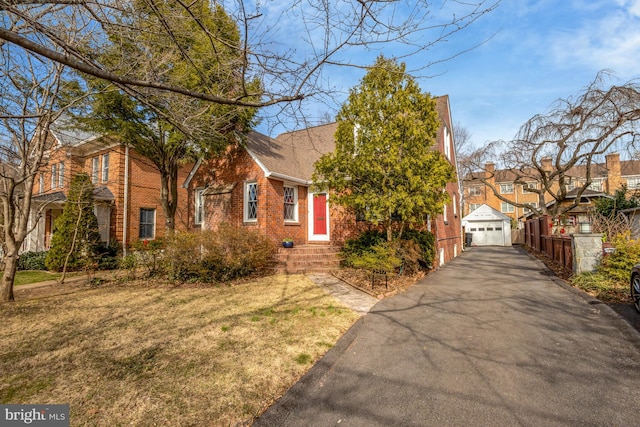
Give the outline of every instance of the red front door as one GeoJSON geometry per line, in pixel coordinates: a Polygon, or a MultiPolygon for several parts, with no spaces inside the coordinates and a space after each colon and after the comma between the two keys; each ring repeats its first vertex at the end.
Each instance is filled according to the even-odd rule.
{"type": "Polygon", "coordinates": [[[327,221],[326,214],[327,216],[326,201],[327,197],[325,193],[323,193],[314,195],[313,210],[313,235],[327,235],[327,221]]]}

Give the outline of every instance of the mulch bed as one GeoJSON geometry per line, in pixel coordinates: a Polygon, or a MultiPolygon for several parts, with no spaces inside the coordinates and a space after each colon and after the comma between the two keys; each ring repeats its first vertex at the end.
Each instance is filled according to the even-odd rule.
{"type": "Polygon", "coordinates": [[[412,274],[375,274],[372,278],[372,273],[366,270],[349,268],[342,268],[332,273],[334,276],[344,281],[350,285],[362,291],[380,299],[394,295],[403,292],[424,276],[423,272],[412,274]]]}

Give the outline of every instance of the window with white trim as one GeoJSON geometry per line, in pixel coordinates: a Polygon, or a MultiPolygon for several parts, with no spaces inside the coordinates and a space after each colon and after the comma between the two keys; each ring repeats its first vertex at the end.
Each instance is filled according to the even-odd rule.
{"type": "Polygon", "coordinates": [[[451,135],[447,126],[444,126],[444,153],[447,159],[450,159],[451,155],[451,135]]]}
{"type": "Polygon", "coordinates": [[[204,215],[203,197],[204,188],[196,188],[194,194],[194,224],[198,225],[202,224],[204,215]]]}
{"type": "Polygon", "coordinates": [[[594,191],[598,191],[598,192],[602,191],[603,185],[603,180],[595,180],[591,182],[587,188],[590,190],[594,191]]]}
{"type": "Polygon", "coordinates": [[[258,186],[257,182],[246,182],[244,189],[244,222],[257,222],[258,214],[258,186]]]}
{"type": "Polygon", "coordinates": [[[155,216],[156,210],[148,208],[141,208],[140,211],[139,236],[140,239],[153,239],[155,236],[155,216]]]}
{"type": "Polygon", "coordinates": [[[109,178],[109,153],[106,153],[102,155],[102,182],[108,182],[109,178]]]}
{"type": "Polygon", "coordinates": [[[482,204],[475,204],[471,203],[467,206],[469,207],[469,212],[472,212],[479,208],[482,204]]]}
{"type": "Polygon", "coordinates": [[[627,180],[627,189],[640,189],[640,177],[628,177],[627,180]]]}
{"type": "Polygon", "coordinates": [[[504,184],[500,184],[500,193],[503,194],[513,194],[514,190],[513,189],[513,183],[502,183],[504,184]]]}
{"type": "Polygon", "coordinates": [[[58,164],[58,187],[63,189],[64,185],[65,165],[65,164],[66,163],[62,162],[58,164]]]}
{"type": "Polygon", "coordinates": [[[534,191],[532,190],[537,190],[538,188],[538,183],[534,181],[530,182],[528,182],[522,186],[523,188],[523,192],[526,193],[530,193],[534,191]]]}
{"type": "Polygon", "coordinates": [[[288,186],[284,185],[284,220],[294,222],[298,221],[298,203],[297,186],[288,186]]]}
{"type": "Polygon", "coordinates": [[[98,182],[99,166],[99,157],[92,158],[92,159],[91,180],[94,185],[98,182]]]}
{"type": "Polygon", "coordinates": [[[55,189],[57,186],[57,164],[52,164],[51,169],[51,189],[55,189]]]}
{"type": "MultiPolygon", "coordinates": [[[[538,209],[538,203],[536,202],[527,203],[530,205],[534,208],[538,209]]],[[[528,207],[525,207],[524,210],[525,213],[529,213],[533,211],[533,210],[528,207]]]]}
{"type": "Polygon", "coordinates": [[[501,212],[504,213],[512,213],[516,210],[515,209],[514,205],[511,204],[506,202],[502,202],[501,205],[501,212]]]}
{"type": "Polygon", "coordinates": [[[457,194],[454,194],[453,197],[453,213],[455,218],[457,215],[457,206],[458,202],[457,198],[457,194]]]}
{"type": "Polygon", "coordinates": [[[481,186],[470,186],[468,190],[470,196],[478,196],[482,195],[482,190],[481,186]]]}

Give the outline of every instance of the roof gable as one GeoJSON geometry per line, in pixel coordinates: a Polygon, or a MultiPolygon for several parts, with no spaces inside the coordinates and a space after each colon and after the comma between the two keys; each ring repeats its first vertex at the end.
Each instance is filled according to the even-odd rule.
{"type": "Polygon", "coordinates": [[[462,219],[463,224],[468,221],[480,221],[487,220],[485,221],[496,220],[506,220],[510,221],[510,217],[494,209],[486,204],[483,204],[472,212],[463,218],[462,219]]]}

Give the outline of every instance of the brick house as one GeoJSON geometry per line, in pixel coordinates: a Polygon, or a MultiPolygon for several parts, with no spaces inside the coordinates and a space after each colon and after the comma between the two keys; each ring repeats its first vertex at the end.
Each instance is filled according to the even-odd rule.
{"type": "MultiPolygon", "coordinates": [[[[578,216],[586,212],[585,208],[597,198],[612,194],[625,184],[629,193],[637,192],[640,188],[640,160],[625,160],[621,161],[619,153],[613,153],[605,156],[605,162],[592,164],[591,171],[592,182],[582,196],[585,200],[566,219],[571,223],[578,223],[578,216]]],[[[490,187],[476,178],[463,181],[464,193],[464,200],[463,205],[465,216],[483,204],[486,204],[517,221],[531,214],[528,210],[499,199],[490,187]]],[[[535,208],[539,206],[538,195],[528,190],[530,186],[540,185],[534,181],[525,186],[514,183],[515,175],[508,170],[496,170],[494,164],[488,162],[485,166],[485,176],[490,184],[496,187],[501,196],[515,203],[531,203],[535,208]]],[[[568,186],[568,198],[576,198],[574,188],[581,186],[586,180],[586,171],[585,166],[576,166],[569,171],[570,182],[568,186]]],[[[552,168],[551,159],[544,159],[542,164],[544,168],[552,168]]],[[[551,195],[545,194],[545,204],[552,203],[551,195]]]]}
{"type": "MultiPolygon", "coordinates": [[[[32,211],[30,220],[33,230],[23,244],[23,251],[39,251],[48,249],[54,229],[54,221],[62,212],[73,175],[83,172],[89,175],[94,185],[94,211],[98,219],[99,231],[103,242],[115,241],[125,245],[139,240],[152,239],[163,236],[165,231],[165,218],[160,202],[160,174],[152,162],[121,142],[95,134],[53,126],[51,131],[52,147],[47,155],[47,162],[35,182],[32,211]]],[[[179,207],[176,216],[176,228],[187,229],[186,207],[187,191],[179,187],[179,207]]],[[[181,170],[179,180],[185,180],[192,165],[188,165],[181,170]]]]}
{"type": "MultiPolygon", "coordinates": [[[[334,135],[338,124],[332,123],[286,133],[273,138],[254,132],[248,134],[245,145],[232,148],[220,158],[196,164],[182,187],[189,189],[191,229],[215,229],[223,224],[259,229],[276,243],[285,238],[292,238],[297,245],[322,244],[341,246],[346,239],[356,235],[360,231],[370,228],[371,224],[361,221],[330,203],[331,195],[325,191],[313,191],[311,187],[314,163],[324,154],[333,150],[335,146],[334,135]]],[[[429,221],[427,225],[436,236],[437,265],[441,265],[458,255],[462,247],[459,205],[461,199],[458,182],[448,184],[446,190],[451,196],[451,201],[444,209],[444,213],[429,221]]],[[[452,133],[452,123],[448,96],[437,97],[437,109],[442,125],[438,132],[436,148],[456,167],[456,161],[452,133]]]]}

